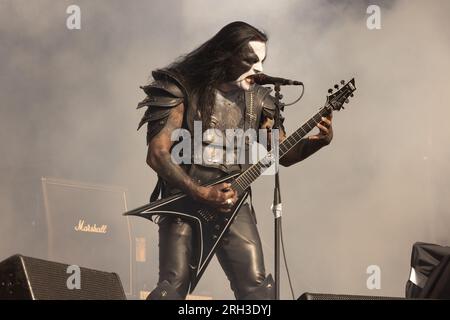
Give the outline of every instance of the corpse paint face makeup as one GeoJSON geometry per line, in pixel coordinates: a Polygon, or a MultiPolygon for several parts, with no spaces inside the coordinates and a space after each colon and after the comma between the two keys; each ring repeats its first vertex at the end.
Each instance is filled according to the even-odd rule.
{"type": "Polygon", "coordinates": [[[266,46],[265,42],[257,41],[250,41],[247,47],[244,48],[237,58],[239,60],[235,62],[235,65],[232,71],[235,80],[231,82],[237,86],[247,91],[251,89],[253,82],[251,76],[255,74],[263,71],[263,67],[262,63],[265,58],[266,54],[266,46]]]}

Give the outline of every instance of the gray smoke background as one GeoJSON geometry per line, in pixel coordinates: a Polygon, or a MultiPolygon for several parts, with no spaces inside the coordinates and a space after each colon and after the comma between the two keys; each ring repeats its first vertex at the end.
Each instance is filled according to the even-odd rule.
{"type": "MultiPolygon", "coordinates": [[[[411,247],[416,240],[449,246],[450,169],[448,144],[450,131],[445,119],[449,118],[450,50],[450,2],[443,0],[349,1],[225,1],[118,1],[52,1],[0,0],[0,151],[0,260],[16,252],[46,258],[46,231],[40,177],[48,176],[128,188],[128,207],[132,208],[145,204],[157,178],[146,164],[145,130],[136,132],[143,111],[134,109],[143,96],[139,86],[149,81],[150,70],[167,65],[180,55],[190,51],[211,37],[223,26],[231,21],[243,20],[269,33],[268,56],[265,65],[265,73],[303,81],[307,87],[302,102],[285,110],[286,126],[291,133],[324,104],[327,90],[340,80],[355,77],[358,90],[345,111],[334,114],[334,139],[331,145],[299,164],[281,170],[284,236],[288,261],[296,297],[305,291],[402,296],[409,273],[411,247]],[[67,30],[66,9],[72,3],[81,7],[81,30],[67,30]],[[368,4],[381,6],[381,30],[369,30],[366,26],[368,4]],[[370,264],[381,268],[381,290],[369,290],[366,285],[370,264]]],[[[265,175],[254,187],[255,205],[264,246],[267,271],[273,272],[273,243],[271,205],[273,178],[265,175]]],[[[228,282],[215,259],[194,293],[227,299],[233,298],[228,282]]],[[[149,265],[144,275],[147,286],[155,286],[157,279],[157,227],[148,221],[135,218],[133,224],[137,233],[148,236],[149,265]]],[[[296,88],[283,88],[286,101],[293,100],[298,93],[296,88]]],[[[287,278],[283,272],[282,298],[290,299],[287,278]]]]}

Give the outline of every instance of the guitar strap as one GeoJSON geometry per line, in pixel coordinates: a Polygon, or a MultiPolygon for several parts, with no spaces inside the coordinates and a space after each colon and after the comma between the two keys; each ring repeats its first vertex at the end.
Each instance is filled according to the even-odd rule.
{"type": "Polygon", "coordinates": [[[248,90],[250,91],[245,91],[245,101],[246,105],[245,112],[245,116],[244,131],[250,128],[257,128],[256,123],[257,117],[254,106],[254,91],[252,90],[248,90]]]}
{"type": "MultiPolygon", "coordinates": [[[[245,91],[245,104],[246,102],[245,117],[244,130],[246,130],[250,128],[254,128],[254,129],[258,127],[256,122],[258,118],[256,113],[254,109],[254,90],[247,90],[249,91],[245,91]]],[[[256,216],[255,211],[253,206],[252,195],[252,190],[253,189],[249,188],[249,203],[251,211],[251,213],[255,219],[256,221],[256,216]]],[[[246,167],[241,166],[242,169],[246,169],[246,167]]]]}

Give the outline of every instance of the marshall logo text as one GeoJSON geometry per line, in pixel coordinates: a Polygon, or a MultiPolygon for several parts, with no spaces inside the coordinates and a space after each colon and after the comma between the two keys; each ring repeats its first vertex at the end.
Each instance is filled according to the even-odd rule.
{"type": "Polygon", "coordinates": [[[85,224],[85,220],[81,219],[80,219],[77,225],[74,227],[75,231],[83,232],[96,233],[101,233],[106,234],[107,232],[107,225],[104,225],[98,226],[95,224],[91,225],[89,224],[85,224]]]}

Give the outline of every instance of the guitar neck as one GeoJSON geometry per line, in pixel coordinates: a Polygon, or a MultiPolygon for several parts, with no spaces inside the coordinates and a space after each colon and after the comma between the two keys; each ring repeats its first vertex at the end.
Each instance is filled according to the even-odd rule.
{"type": "Polygon", "coordinates": [[[232,188],[238,191],[244,191],[268,168],[276,161],[276,158],[280,159],[289,152],[289,150],[299,143],[302,138],[306,136],[311,130],[315,128],[318,123],[321,122],[321,118],[327,116],[331,113],[332,108],[327,105],[321,109],[312,117],[280,144],[278,150],[271,150],[265,157],[255,164],[254,164],[237,177],[232,183],[232,188]],[[278,151],[278,156],[272,153],[278,151]]]}
{"type": "Polygon", "coordinates": [[[331,108],[324,107],[312,117],[293,133],[280,144],[279,149],[279,158],[281,158],[291,149],[300,142],[300,140],[308,134],[312,130],[322,121],[322,117],[328,116],[331,112],[331,108]]]}

